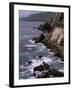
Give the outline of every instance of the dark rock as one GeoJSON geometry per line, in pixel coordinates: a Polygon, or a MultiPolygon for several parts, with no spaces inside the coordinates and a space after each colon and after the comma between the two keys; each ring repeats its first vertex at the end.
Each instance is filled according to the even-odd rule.
{"type": "Polygon", "coordinates": [[[42,55],[40,55],[39,58],[42,58],[42,55]]]}
{"type": "Polygon", "coordinates": [[[39,28],[38,26],[37,29],[40,30],[44,30],[44,25],[40,24],[39,28]]]}
{"type": "Polygon", "coordinates": [[[64,75],[64,73],[56,70],[54,69],[50,70],[46,70],[39,72],[41,71],[36,71],[32,74],[37,78],[46,78],[59,77],[63,77],[64,75]]]}
{"type": "Polygon", "coordinates": [[[44,70],[49,70],[50,69],[48,64],[44,62],[43,63],[44,70]]]}
{"type": "Polygon", "coordinates": [[[37,27],[33,27],[33,29],[37,29],[37,27]]]}
{"type": "Polygon", "coordinates": [[[44,71],[44,69],[43,65],[38,65],[40,66],[36,66],[34,69],[34,71],[44,71]]]}
{"type": "Polygon", "coordinates": [[[48,74],[49,72],[49,75],[53,75],[53,77],[63,77],[64,75],[64,73],[56,70],[54,69],[50,70],[49,70],[48,74]]]}
{"type": "Polygon", "coordinates": [[[33,38],[34,41],[35,39],[35,43],[41,42],[45,37],[43,33],[42,32],[38,38],[36,37],[33,38]]]}
{"type": "Polygon", "coordinates": [[[44,24],[40,24],[40,26],[36,29],[41,30],[45,32],[46,31],[51,32],[49,31],[53,28],[49,25],[51,24],[47,22],[44,24]]]}
{"type": "Polygon", "coordinates": [[[31,64],[32,62],[33,61],[28,61],[28,64],[31,64]]]}
{"type": "Polygon", "coordinates": [[[48,64],[44,62],[43,61],[43,65],[36,66],[34,69],[34,71],[40,71],[49,70],[50,69],[48,64]]]}
{"type": "Polygon", "coordinates": [[[40,71],[42,72],[38,71],[36,71],[32,74],[37,78],[45,78],[49,77],[48,71],[40,71]]]}
{"type": "Polygon", "coordinates": [[[49,76],[48,71],[42,71],[40,75],[39,74],[37,78],[48,78],[49,76]]]}

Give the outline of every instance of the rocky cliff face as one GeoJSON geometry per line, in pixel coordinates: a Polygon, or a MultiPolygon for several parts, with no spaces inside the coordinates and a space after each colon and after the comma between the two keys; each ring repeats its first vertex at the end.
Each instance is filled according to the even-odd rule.
{"type": "Polygon", "coordinates": [[[58,28],[59,27],[55,27],[52,33],[50,40],[54,42],[54,44],[55,44],[60,47],[63,47],[64,45],[64,29],[60,27],[58,28]]]}
{"type": "MultiPolygon", "coordinates": [[[[49,26],[45,28],[46,30],[49,30],[48,35],[43,38],[41,37],[41,35],[38,38],[34,39],[35,41],[39,42],[38,40],[40,39],[41,40],[40,42],[41,42],[46,45],[48,48],[51,48],[53,52],[55,52],[55,55],[61,57],[63,61],[64,60],[64,16],[63,13],[61,13],[57,15],[53,19],[50,23],[48,23],[48,25],[47,25],[47,23],[46,23],[46,26],[49,26]],[[50,27],[49,29],[48,27],[50,27]]],[[[45,27],[45,23],[44,26],[41,27],[40,25],[40,29],[42,29],[42,32],[44,30],[44,27],[45,27]],[[43,28],[43,29],[42,28],[43,28]]],[[[43,35],[42,36],[43,36],[43,35]]]]}

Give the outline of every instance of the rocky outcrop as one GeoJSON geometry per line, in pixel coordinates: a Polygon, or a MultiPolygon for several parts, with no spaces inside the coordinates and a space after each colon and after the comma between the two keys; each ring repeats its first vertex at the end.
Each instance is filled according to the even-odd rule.
{"type": "Polygon", "coordinates": [[[63,77],[64,75],[64,73],[56,70],[54,69],[48,71],[49,75],[53,75],[53,77],[63,77]]]}
{"type": "Polygon", "coordinates": [[[52,33],[52,35],[50,39],[50,40],[54,42],[54,44],[55,44],[61,47],[62,45],[63,47],[64,39],[64,29],[60,27],[58,28],[59,27],[55,27],[52,33]]]}
{"type": "Polygon", "coordinates": [[[41,33],[39,37],[34,37],[33,40],[35,40],[35,43],[41,42],[45,37],[43,33],[41,33]]]}
{"type": "Polygon", "coordinates": [[[43,62],[43,65],[40,65],[34,68],[34,71],[40,71],[49,70],[49,65],[47,63],[43,62]]]}
{"type": "Polygon", "coordinates": [[[51,22],[43,24],[45,25],[40,25],[40,27],[37,27],[42,30],[44,30],[42,31],[48,30],[48,35],[44,36],[43,33],[39,36],[40,37],[34,38],[34,39],[36,43],[40,42],[47,46],[48,48],[52,49],[53,52],[55,52],[55,55],[62,58],[63,61],[64,59],[64,27],[63,29],[64,23],[64,14],[63,13],[58,13],[51,21],[51,22]]]}
{"type": "Polygon", "coordinates": [[[60,71],[54,69],[50,69],[49,65],[47,63],[43,62],[43,64],[35,67],[33,71],[33,75],[37,78],[44,78],[57,77],[63,77],[64,75],[64,73],[60,71]]]}
{"type": "Polygon", "coordinates": [[[56,16],[53,17],[50,21],[43,24],[39,24],[41,25],[36,29],[44,31],[48,31],[48,33],[52,32],[54,27],[58,26],[59,27],[64,27],[64,13],[57,13],[56,16]]]}

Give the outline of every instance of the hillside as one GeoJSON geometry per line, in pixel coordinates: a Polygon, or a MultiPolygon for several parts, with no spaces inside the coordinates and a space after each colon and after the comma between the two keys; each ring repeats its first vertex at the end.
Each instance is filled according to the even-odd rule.
{"type": "Polygon", "coordinates": [[[44,33],[42,33],[39,37],[35,38],[32,39],[35,40],[36,43],[40,42],[47,46],[49,48],[54,52],[56,53],[54,54],[62,59],[63,62],[64,60],[64,14],[62,13],[59,14],[55,14],[57,15],[54,17],[50,23],[49,22],[39,26],[38,29],[42,30],[44,32],[47,31],[49,33],[45,36],[44,37],[44,33]]]}
{"type": "Polygon", "coordinates": [[[42,12],[40,13],[30,15],[27,17],[20,17],[20,20],[27,21],[49,21],[57,14],[53,12],[54,13],[50,12],[42,12]]]}

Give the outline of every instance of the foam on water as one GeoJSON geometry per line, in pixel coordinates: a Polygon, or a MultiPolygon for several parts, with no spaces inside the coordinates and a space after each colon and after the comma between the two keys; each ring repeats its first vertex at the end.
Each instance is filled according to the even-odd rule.
{"type": "Polygon", "coordinates": [[[33,48],[29,47],[28,50],[31,50],[33,48]]]}
{"type": "Polygon", "coordinates": [[[28,39],[30,37],[27,35],[22,36],[25,38],[23,39],[28,39]]]}
{"type": "Polygon", "coordinates": [[[52,52],[49,52],[49,54],[54,55],[56,53],[52,52]]]}
{"type": "Polygon", "coordinates": [[[35,67],[43,64],[43,62],[45,62],[49,64],[53,63],[52,62],[52,59],[45,57],[40,58],[42,59],[34,59],[30,60],[32,61],[32,63],[29,67],[30,71],[33,73],[34,66],[35,67]]]}
{"type": "Polygon", "coordinates": [[[30,39],[31,40],[27,40],[31,43],[34,44],[35,41],[30,39]]]}
{"type": "Polygon", "coordinates": [[[36,45],[28,44],[27,43],[26,47],[38,47],[36,45]]]}

